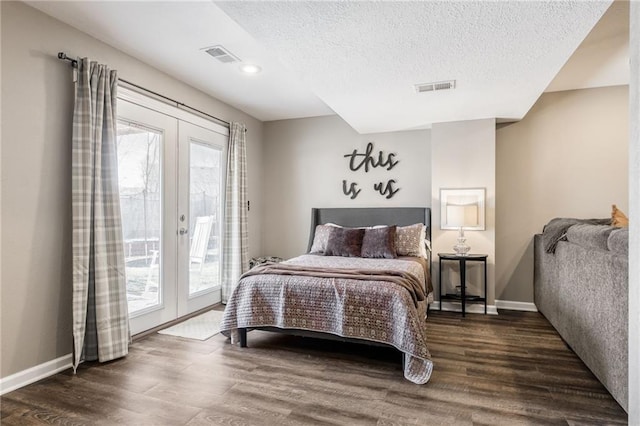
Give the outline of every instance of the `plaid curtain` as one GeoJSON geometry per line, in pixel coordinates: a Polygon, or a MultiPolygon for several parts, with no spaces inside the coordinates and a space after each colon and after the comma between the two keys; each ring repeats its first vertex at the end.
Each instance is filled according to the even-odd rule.
{"type": "Polygon", "coordinates": [[[81,361],[91,360],[107,361],[127,355],[130,336],[126,292],[125,270],[118,186],[116,142],[116,124],[117,72],[84,58],[78,61],[78,80],[76,88],[73,122],[72,157],[73,268],[73,303],[74,373],[81,361]]]}
{"type": "Polygon", "coordinates": [[[247,176],[245,125],[239,123],[231,122],[226,174],[226,185],[225,226],[224,239],[222,248],[223,254],[222,302],[226,303],[236,285],[241,274],[247,271],[249,259],[248,252],[247,176]]]}

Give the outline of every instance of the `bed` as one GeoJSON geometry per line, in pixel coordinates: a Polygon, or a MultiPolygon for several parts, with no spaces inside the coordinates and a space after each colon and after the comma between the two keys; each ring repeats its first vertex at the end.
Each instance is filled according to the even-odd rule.
{"type": "Polygon", "coordinates": [[[222,333],[242,347],[247,347],[247,331],[255,329],[394,347],[403,353],[404,378],[421,385],[429,380],[433,367],[426,339],[426,319],[429,305],[433,300],[430,272],[430,251],[425,248],[430,242],[430,208],[326,208],[312,210],[311,229],[307,253],[278,264],[266,264],[252,269],[242,277],[228,300],[220,327],[222,333]],[[378,250],[379,246],[371,245],[372,238],[389,242],[398,256],[388,256],[388,247],[378,250]],[[354,235],[361,240],[361,247],[355,250],[348,239],[354,235]],[[339,255],[335,255],[336,239],[342,244],[337,246],[339,255]],[[371,247],[375,247],[372,257],[360,257],[371,253],[371,247]],[[421,231],[423,237],[416,239],[417,228],[421,231]]]}

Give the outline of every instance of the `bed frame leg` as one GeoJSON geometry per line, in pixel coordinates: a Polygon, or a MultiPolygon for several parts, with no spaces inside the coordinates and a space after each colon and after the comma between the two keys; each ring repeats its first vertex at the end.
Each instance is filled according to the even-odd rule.
{"type": "Polygon", "coordinates": [[[247,329],[245,328],[240,328],[238,329],[240,342],[240,347],[247,347],[247,329]]]}

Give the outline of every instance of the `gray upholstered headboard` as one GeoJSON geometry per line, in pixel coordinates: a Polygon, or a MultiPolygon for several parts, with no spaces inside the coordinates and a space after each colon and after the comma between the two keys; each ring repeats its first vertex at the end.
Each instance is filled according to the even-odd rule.
{"type": "Polygon", "coordinates": [[[347,227],[360,227],[380,225],[392,225],[405,226],[417,223],[423,223],[427,226],[426,231],[426,237],[429,242],[431,239],[431,212],[429,207],[400,207],[398,208],[312,208],[312,212],[310,236],[307,252],[311,250],[315,233],[316,226],[320,224],[333,223],[347,227]]]}

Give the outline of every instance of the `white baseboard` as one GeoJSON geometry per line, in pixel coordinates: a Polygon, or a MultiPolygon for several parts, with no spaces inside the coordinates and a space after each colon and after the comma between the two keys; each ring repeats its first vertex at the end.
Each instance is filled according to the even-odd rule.
{"type": "Polygon", "coordinates": [[[0,395],[2,395],[58,373],[72,367],[72,354],[68,354],[58,358],[41,364],[0,379],[0,395]]]}
{"type": "Polygon", "coordinates": [[[502,300],[495,300],[496,306],[499,309],[514,310],[518,311],[539,312],[536,306],[534,303],[502,300]]]}
{"type": "MultiPolygon", "coordinates": [[[[460,302],[452,302],[446,301],[442,303],[442,310],[445,311],[460,312],[462,311],[460,302]]],[[[471,313],[484,314],[484,304],[479,304],[476,303],[472,304],[467,304],[465,307],[465,313],[471,313]]],[[[487,314],[492,315],[497,315],[498,313],[495,305],[487,305],[487,314]]],[[[440,302],[436,301],[431,305],[431,310],[440,310],[440,302]]]]}

